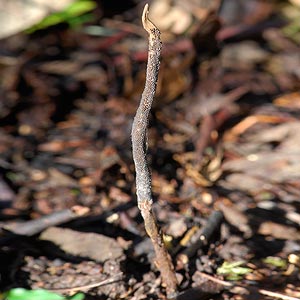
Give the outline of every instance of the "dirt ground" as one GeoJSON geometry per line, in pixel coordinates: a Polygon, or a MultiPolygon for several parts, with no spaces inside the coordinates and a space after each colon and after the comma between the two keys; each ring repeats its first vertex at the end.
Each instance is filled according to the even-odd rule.
{"type": "MultiPolygon", "coordinates": [[[[177,299],[300,299],[299,269],[300,265],[300,51],[299,1],[186,1],[185,5],[177,1],[156,1],[149,2],[152,21],[162,30],[163,48],[157,94],[149,124],[148,150],[152,181],[155,212],[177,272],[181,293],[177,299]]],[[[147,57],[147,34],[142,28],[140,18],[144,2],[134,1],[98,1],[91,21],[75,28],[63,23],[28,34],[19,33],[1,40],[0,49],[0,223],[0,290],[5,291],[13,287],[42,288],[68,295],[80,291],[84,291],[87,300],[110,299],[165,299],[165,292],[155,263],[151,242],[147,236],[136,202],[134,165],[132,159],[130,135],[133,119],[144,86],[147,57]]]]}

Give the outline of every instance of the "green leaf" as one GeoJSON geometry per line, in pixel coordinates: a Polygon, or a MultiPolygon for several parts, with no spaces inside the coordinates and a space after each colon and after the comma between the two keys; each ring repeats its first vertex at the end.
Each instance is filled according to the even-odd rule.
{"type": "Polygon", "coordinates": [[[287,25],[282,28],[281,30],[284,35],[298,43],[299,42],[300,34],[299,35],[300,29],[299,19],[300,15],[300,9],[299,9],[294,5],[284,5],[282,9],[282,13],[285,18],[289,21],[287,25]]]}
{"type": "Polygon", "coordinates": [[[279,257],[274,257],[270,256],[264,259],[263,260],[264,263],[271,265],[275,267],[282,268],[286,268],[287,266],[287,261],[279,257]]]}
{"type": "Polygon", "coordinates": [[[84,295],[83,293],[79,293],[73,296],[67,297],[42,289],[34,290],[27,290],[23,288],[15,288],[10,290],[4,294],[4,299],[7,300],[82,300],[84,299],[84,295]]]}
{"type": "Polygon", "coordinates": [[[70,25],[77,24],[81,24],[87,20],[91,20],[91,15],[87,18],[82,18],[81,16],[86,13],[94,9],[97,5],[95,1],[89,0],[78,0],[69,5],[64,11],[56,12],[46,17],[41,21],[37,24],[26,30],[27,33],[32,33],[36,31],[65,22],[70,25]]]}
{"type": "Polygon", "coordinates": [[[68,7],[65,11],[66,14],[70,16],[76,16],[81,15],[92,10],[96,7],[96,3],[94,1],[86,0],[77,0],[68,7]]]}
{"type": "Polygon", "coordinates": [[[252,269],[246,267],[242,267],[242,266],[244,263],[243,261],[231,262],[232,263],[228,262],[225,261],[222,265],[222,266],[217,269],[217,273],[221,275],[225,275],[226,278],[230,280],[237,280],[242,279],[243,275],[244,275],[248,274],[252,272],[252,269]]]}
{"type": "Polygon", "coordinates": [[[10,300],[62,300],[65,298],[64,297],[46,290],[27,290],[23,288],[16,288],[7,292],[5,299],[10,300]]]}
{"type": "Polygon", "coordinates": [[[72,188],[70,191],[70,192],[73,196],[77,196],[80,195],[80,190],[76,188],[72,188]]]}

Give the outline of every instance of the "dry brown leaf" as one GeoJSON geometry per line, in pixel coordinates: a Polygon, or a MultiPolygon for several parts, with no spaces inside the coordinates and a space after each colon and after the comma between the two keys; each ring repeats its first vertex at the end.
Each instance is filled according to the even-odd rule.
{"type": "Polygon", "coordinates": [[[291,93],[283,95],[275,99],[274,99],[273,103],[277,106],[282,107],[293,109],[300,109],[300,93],[298,92],[293,92],[295,93],[291,93]]]}
{"type": "Polygon", "coordinates": [[[109,259],[120,259],[123,254],[123,250],[117,242],[113,239],[103,235],[94,233],[89,233],[76,231],[66,228],[50,227],[41,234],[40,239],[52,242],[58,246],[67,253],[75,256],[86,257],[99,262],[104,262],[109,259]]]}
{"type": "Polygon", "coordinates": [[[300,0],[289,0],[292,4],[300,7],[300,0]]]}
{"type": "Polygon", "coordinates": [[[264,235],[271,236],[277,239],[296,240],[300,240],[300,231],[295,228],[288,226],[268,221],[262,223],[259,228],[258,233],[264,235]]]}
{"type": "Polygon", "coordinates": [[[174,34],[182,34],[191,26],[193,19],[190,13],[182,8],[175,5],[169,0],[158,0],[152,2],[150,13],[150,17],[157,26],[163,32],[168,31],[174,34]]]}
{"type": "Polygon", "coordinates": [[[222,202],[219,202],[218,206],[223,213],[226,220],[232,225],[237,228],[242,232],[246,235],[245,236],[249,237],[252,235],[252,231],[249,225],[248,224],[248,218],[244,213],[239,210],[237,210],[234,206],[226,205],[222,202]]]}
{"type": "Polygon", "coordinates": [[[225,133],[224,139],[227,140],[231,140],[242,134],[247,130],[253,126],[258,123],[271,123],[273,124],[280,123],[284,120],[282,118],[277,116],[259,115],[252,115],[254,116],[249,116],[244,119],[236,125],[229,131],[225,133]]]}

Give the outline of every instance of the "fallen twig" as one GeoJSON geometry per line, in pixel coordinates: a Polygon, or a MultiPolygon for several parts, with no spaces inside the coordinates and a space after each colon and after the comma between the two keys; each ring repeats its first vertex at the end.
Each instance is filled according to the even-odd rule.
{"type": "Polygon", "coordinates": [[[50,289],[47,289],[52,292],[63,293],[72,293],[80,291],[86,291],[96,287],[104,286],[105,285],[114,283],[119,281],[122,279],[123,273],[120,272],[112,277],[106,279],[99,282],[96,282],[94,283],[81,286],[74,287],[68,288],[50,289]]]}
{"type": "Polygon", "coordinates": [[[275,292],[270,291],[263,289],[258,289],[258,291],[260,294],[274,298],[286,300],[299,300],[299,298],[294,297],[290,296],[275,292]]]}
{"type": "Polygon", "coordinates": [[[72,208],[52,213],[52,214],[42,217],[38,219],[32,220],[25,222],[16,224],[12,226],[4,226],[3,229],[18,235],[32,236],[40,232],[49,227],[57,225],[68,222],[79,217],[86,215],[89,211],[88,207],[77,206],[73,206],[72,208]]]}
{"type": "Polygon", "coordinates": [[[188,263],[189,259],[195,255],[199,249],[203,249],[203,247],[207,246],[214,235],[219,233],[220,231],[220,227],[224,219],[223,213],[220,211],[214,211],[210,216],[206,224],[198,233],[198,239],[188,247],[181,253],[178,255],[177,260],[184,264],[188,263]]]}
{"type": "Polygon", "coordinates": [[[170,298],[175,296],[177,289],[177,281],[173,265],[164,243],[162,234],[156,222],[153,212],[152,207],[151,176],[148,168],[146,156],[146,150],[147,130],[149,114],[156,90],[160,62],[161,48],[162,44],[160,38],[160,32],[156,26],[148,19],[148,4],[146,4],[143,12],[142,19],[143,26],[149,35],[149,45],[147,69],[145,86],[140,103],[135,116],[132,128],[132,142],[133,156],[136,172],[136,189],[138,206],[144,220],[146,231],[152,241],[156,256],[156,262],[161,274],[163,283],[166,287],[167,297],[170,298]]]}
{"type": "MultiPolygon", "coordinates": [[[[258,288],[257,291],[259,294],[267,296],[278,299],[289,300],[300,300],[299,298],[294,297],[279,293],[270,291],[263,289],[258,288]]],[[[224,287],[229,288],[240,287],[246,289],[247,289],[247,286],[235,284],[219,279],[209,275],[202,272],[200,272],[202,276],[208,280],[212,281],[224,286],[224,287]]],[[[252,287],[251,285],[251,289],[254,289],[253,285],[252,287]]]]}

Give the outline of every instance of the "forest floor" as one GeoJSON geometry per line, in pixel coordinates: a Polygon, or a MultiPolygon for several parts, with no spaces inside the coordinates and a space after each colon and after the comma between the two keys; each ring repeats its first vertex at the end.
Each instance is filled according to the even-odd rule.
{"type": "MultiPolygon", "coordinates": [[[[182,294],[177,299],[277,299],[300,299],[299,269],[300,259],[300,38],[294,21],[300,8],[286,1],[225,1],[218,12],[190,1],[184,10],[177,1],[170,6],[164,16],[153,15],[153,21],[162,30],[163,48],[157,95],[151,114],[148,142],[149,164],[151,169],[155,212],[177,272],[182,294]],[[179,35],[175,26],[164,29],[162,20],[167,20],[175,7],[180,13],[176,21],[190,21],[179,35]]],[[[0,51],[0,212],[0,288],[2,292],[14,287],[53,290],[67,295],[82,290],[86,299],[165,299],[150,240],[147,236],[136,202],[134,165],[132,159],[130,135],[132,122],[144,85],[147,56],[147,34],[141,26],[140,17],[143,5],[124,0],[119,8],[117,0],[105,5],[98,5],[94,12],[94,21],[73,29],[64,23],[28,34],[20,33],[2,40],[0,51]]],[[[154,10],[159,1],[149,4],[154,10]]]]}

